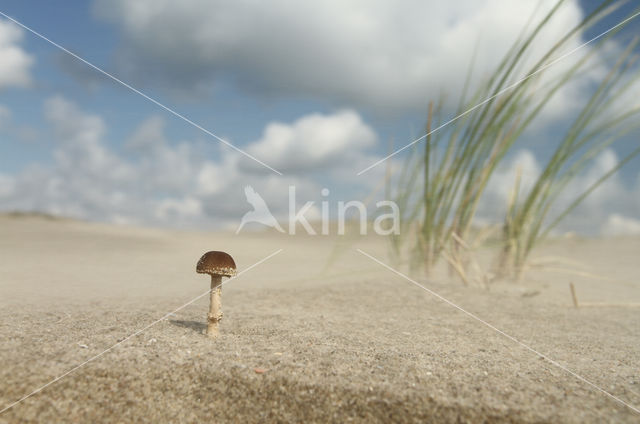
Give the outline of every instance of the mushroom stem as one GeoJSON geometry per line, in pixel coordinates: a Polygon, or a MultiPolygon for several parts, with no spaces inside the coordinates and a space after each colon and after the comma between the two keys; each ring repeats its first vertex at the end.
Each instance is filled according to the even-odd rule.
{"type": "Polygon", "coordinates": [[[219,335],[218,322],[222,319],[221,302],[221,283],[222,277],[218,275],[211,275],[210,307],[208,315],[207,326],[207,330],[206,334],[213,339],[219,335]]]}

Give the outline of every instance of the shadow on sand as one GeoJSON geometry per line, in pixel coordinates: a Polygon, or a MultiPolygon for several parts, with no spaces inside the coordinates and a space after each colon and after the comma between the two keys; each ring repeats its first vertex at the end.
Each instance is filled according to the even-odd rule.
{"type": "Polygon", "coordinates": [[[177,326],[190,329],[199,333],[202,333],[206,328],[206,324],[202,322],[195,321],[175,320],[169,320],[170,323],[177,326]]]}

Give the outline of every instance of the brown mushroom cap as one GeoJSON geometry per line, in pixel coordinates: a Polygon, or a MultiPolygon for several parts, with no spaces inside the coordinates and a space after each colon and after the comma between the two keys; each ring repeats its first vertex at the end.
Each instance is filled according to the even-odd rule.
{"type": "Polygon", "coordinates": [[[205,274],[232,277],[236,275],[236,265],[232,257],[227,253],[219,251],[209,251],[203,255],[197,263],[196,272],[205,274]]]}

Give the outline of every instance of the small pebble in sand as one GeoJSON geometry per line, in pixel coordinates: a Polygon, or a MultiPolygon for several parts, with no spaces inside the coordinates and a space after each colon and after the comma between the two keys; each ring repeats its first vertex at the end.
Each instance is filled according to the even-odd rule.
{"type": "Polygon", "coordinates": [[[78,346],[81,348],[86,349],[89,347],[85,344],[78,343],[78,346]]]}
{"type": "Polygon", "coordinates": [[[284,354],[281,352],[275,352],[274,355],[278,356],[282,356],[284,354]]]}
{"type": "Polygon", "coordinates": [[[266,372],[267,370],[268,369],[260,368],[254,368],[254,372],[258,374],[262,374],[266,372]]]}

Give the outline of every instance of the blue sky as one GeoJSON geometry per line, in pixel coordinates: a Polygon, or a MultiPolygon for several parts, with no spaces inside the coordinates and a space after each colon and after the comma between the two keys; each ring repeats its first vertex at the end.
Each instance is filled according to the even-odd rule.
{"type": "MultiPolygon", "coordinates": [[[[353,174],[386,154],[390,137],[399,148],[421,134],[427,102],[443,93],[457,93],[475,47],[479,52],[479,75],[499,59],[535,7],[535,0],[501,1],[408,2],[402,9],[393,2],[379,1],[375,6],[326,2],[303,4],[279,1],[266,6],[227,5],[197,0],[176,3],[161,1],[68,1],[64,2],[4,0],[0,10],[226,139],[285,172],[282,178],[258,168],[207,135],[91,69],[37,37],[1,19],[0,23],[16,32],[0,42],[23,53],[30,63],[12,70],[0,71],[21,73],[29,81],[0,84],[0,210],[37,210],[111,222],[179,226],[233,224],[246,208],[241,190],[251,183],[272,203],[283,203],[288,183],[298,185],[302,198],[318,199],[320,187],[328,187],[338,199],[360,198],[374,191],[385,169],[382,165],[363,178],[353,174]],[[324,134],[322,141],[308,134],[324,134]],[[99,190],[103,200],[90,193],[99,190]]],[[[566,92],[516,150],[489,192],[503,200],[518,160],[542,161],[549,154],[557,133],[586,94],[566,92]]],[[[640,179],[637,159],[607,189],[621,198],[602,197],[601,204],[587,205],[575,216],[576,228],[588,227],[590,217],[598,216],[595,226],[605,230],[613,215],[633,229],[640,224],[640,179]]],[[[542,50],[599,1],[567,1],[558,18],[540,42],[542,50]]],[[[632,9],[628,4],[576,39],[574,46],[622,20],[632,9]]],[[[636,136],[625,139],[593,168],[597,171],[638,144],[636,136]]],[[[622,45],[640,26],[640,17],[612,41],[622,45]]],[[[500,214],[487,206],[483,211],[488,218],[500,214]]],[[[599,67],[607,69],[609,57],[602,57],[599,67]]],[[[393,159],[394,166],[401,166],[401,157],[393,159]]],[[[555,2],[544,1],[542,11],[555,2]]]]}

